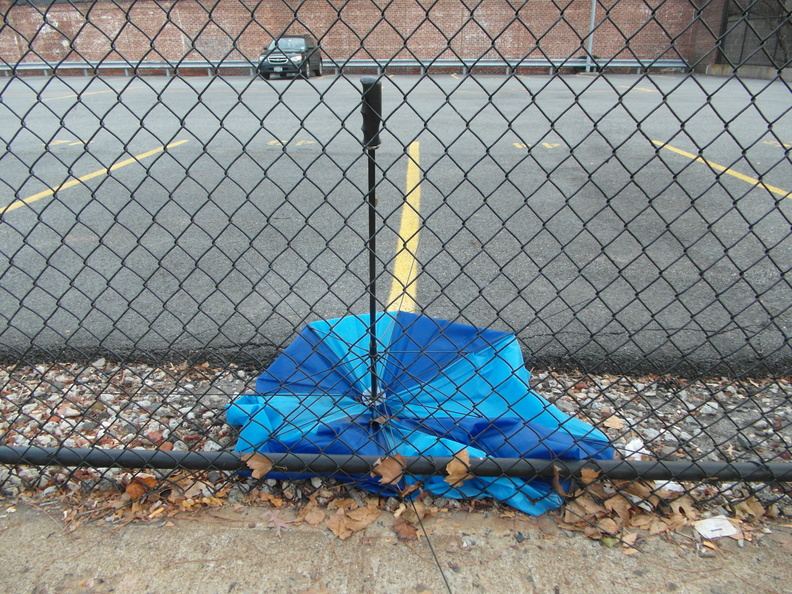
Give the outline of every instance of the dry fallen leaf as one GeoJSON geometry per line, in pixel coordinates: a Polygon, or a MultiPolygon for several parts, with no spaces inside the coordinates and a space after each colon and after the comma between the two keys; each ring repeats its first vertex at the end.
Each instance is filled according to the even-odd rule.
{"type": "Polygon", "coordinates": [[[640,498],[648,501],[653,496],[653,488],[641,481],[633,481],[626,483],[622,483],[619,488],[630,494],[638,496],[640,498]]]}
{"type": "Polygon", "coordinates": [[[157,487],[157,480],[153,477],[134,477],[126,488],[125,493],[132,499],[137,499],[145,495],[157,487]]]}
{"type": "Polygon", "coordinates": [[[598,503],[589,495],[585,495],[580,497],[576,498],[575,502],[585,510],[585,515],[588,516],[600,517],[608,515],[607,509],[598,503]]]}
{"type": "Polygon", "coordinates": [[[448,475],[444,480],[453,487],[461,486],[465,481],[475,477],[469,471],[469,455],[466,449],[464,449],[454,455],[453,459],[448,464],[445,469],[448,475]]]}
{"type": "Polygon", "coordinates": [[[346,517],[363,525],[364,527],[372,523],[378,519],[381,513],[381,512],[377,507],[369,505],[368,507],[358,508],[358,509],[347,512],[346,517]]]}
{"type": "Polygon", "coordinates": [[[350,537],[354,533],[346,524],[345,517],[345,513],[343,509],[338,509],[337,513],[328,518],[326,524],[328,529],[330,529],[340,540],[344,540],[350,537]]]}
{"type": "Polygon", "coordinates": [[[640,534],[636,532],[626,533],[622,535],[621,540],[625,547],[630,547],[634,546],[640,534]]]}
{"type": "Polygon", "coordinates": [[[349,498],[344,498],[342,499],[336,499],[332,501],[327,505],[328,509],[332,509],[349,510],[356,509],[360,506],[353,499],[349,498]]]}
{"type": "Polygon", "coordinates": [[[604,501],[604,506],[609,510],[616,513],[623,522],[629,519],[632,505],[628,499],[621,495],[617,494],[604,501]]]}
{"type": "Polygon", "coordinates": [[[671,527],[661,518],[654,518],[648,528],[650,535],[654,535],[661,534],[668,531],[671,527]]]}
{"type": "Polygon", "coordinates": [[[348,538],[355,532],[365,530],[366,527],[376,521],[381,512],[375,503],[371,503],[366,507],[361,507],[348,512],[343,509],[339,508],[336,513],[327,519],[326,525],[339,539],[344,540],[348,538]]]}
{"type": "Polygon", "coordinates": [[[765,513],[765,509],[763,505],[753,497],[751,497],[734,505],[734,509],[735,513],[738,518],[743,518],[750,515],[760,519],[765,513]]]}
{"type": "Polygon", "coordinates": [[[410,485],[409,485],[403,489],[400,493],[400,494],[403,498],[420,488],[418,483],[414,483],[410,485]]]}
{"type": "Polygon", "coordinates": [[[402,478],[406,463],[402,455],[397,453],[393,456],[385,458],[374,465],[372,472],[372,476],[377,475],[381,477],[379,483],[383,485],[392,485],[398,483],[402,478]]]}
{"type": "Polygon", "coordinates": [[[186,499],[190,499],[195,497],[199,497],[203,496],[204,489],[207,489],[210,493],[213,487],[205,482],[201,481],[195,481],[188,489],[184,491],[183,496],[186,499]]]}
{"type": "Polygon", "coordinates": [[[602,423],[605,427],[618,430],[623,429],[625,425],[624,421],[620,418],[614,415],[612,415],[605,419],[603,423],[602,423]]]}
{"type": "Polygon", "coordinates": [[[553,469],[553,477],[552,482],[555,492],[562,497],[567,499],[568,495],[561,484],[560,468],[554,464],[553,469]]]}
{"type": "Polygon", "coordinates": [[[247,466],[252,470],[252,477],[255,479],[260,479],[268,473],[269,473],[273,465],[273,464],[269,459],[262,455],[254,452],[242,456],[242,460],[246,462],[247,466]]]}
{"type": "Polygon", "coordinates": [[[689,495],[685,495],[674,500],[669,504],[672,510],[682,514],[693,521],[699,518],[699,512],[695,507],[693,499],[689,495]]]}
{"type": "Polygon", "coordinates": [[[316,526],[324,522],[326,515],[320,508],[314,507],[302,518],[308,525],[316,526]]]}
{"type": "Polygon", "coordinates": [[[418,525],[422,519],[433,516],[437,512],[437,508],[432,506],[428,506],[419,501],[413,501],[408,503],[402,517],[409,523],[413,525],[418,525]]]}
{"type": "Polygon", "coordinates": [[[395,519],[393,527],[398,539],[404,541],[418,540],[418,534],[416,528],[408,523],[402,518],[400,517],[395,519]]]}
{"type": "Polygon", "coordinates": [[[598,479],[602,471],[584,467],[581,471],[580,480],[584,485],[588,485],[598,479]]]}
{"type": "Polygon", "coordinates": [[[653,523],[654,517],[650,515],[646,514],[639,514],[630,519],[630,525],[635,528],[643,528],[647,529],[653,523]]]}
{"type": "Polygon", "coordinates": [[[613,519],[609,518],[603,518],[597,525],[600,531],[606,532],[612,535],[617,535],[619,532],[619,527],[613,519]]]}

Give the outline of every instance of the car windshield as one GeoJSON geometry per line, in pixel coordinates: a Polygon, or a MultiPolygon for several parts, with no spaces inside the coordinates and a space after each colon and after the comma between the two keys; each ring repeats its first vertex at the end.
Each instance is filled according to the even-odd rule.
{"type": "MultiPolygon", "coordinates": [[[[305,40],[300,38],[282,38],[277,41],[277,47],[282,50],[289,51],[304,51],[306,48],[305,40]]],[[[272,41],[268,47],[268,50],[272,50],[276,48],[276,41],[272,41]]]]}

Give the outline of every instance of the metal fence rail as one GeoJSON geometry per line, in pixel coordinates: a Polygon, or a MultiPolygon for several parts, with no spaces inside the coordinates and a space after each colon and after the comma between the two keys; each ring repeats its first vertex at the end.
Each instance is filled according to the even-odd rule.
{"type": "MultiPolygon", "coordinates": [[[[350,59],[342,61],[323,60],[324,71],[340,74],[346,69],[371,69],[379,74],[389,70],[415,70],[422,75],[433,69],[457,69],[462,74],[467,74],[479,69],[499,69],[505,74],[516,73],[523,69],[547,69],[550,75],[566,68],[586,72],[607,69],[614,71],[625,70],[640,73],[652,70],[670,72],[675,71],[686,72],[690,66],[683,60],[663,60],[613,59],[604,61],[580,58],[554,60],[550,59],[531,59],[509,60],[480,59],[458,60],[439,59],[424,61],[413,59],[350,59]]],[[[0,72],[3,76],[22,75],[50,76],[56,73],[61,75],[72,74],[86,76],[102,74],[111,75],[153,75],[162,74],[169,76],[181,73],[210,76],[217,75],[235,76],[243,72],[252,76],[256,74],[257,63],[240,60],[190,60],[181,62],[147,61],[132,63],[117,61],[89,62],[59,62],[55,63],[29,62],[0,66],[0,72]]]]}
{"type": "Polygon", "coordinates": [[[556,506],[570,476],[593,495],[591,474],[667,494],[669,485],[696,498],[735,501],[756,497],[771,513],[792,515],[788,489],[792,436],[791,259],[792,104],[780,52],[787,30],[782,25],[751,41],[751,55],[770,47],[777,67],[766,79],[709,76],[740,16],[723,1],[666,0],[650,10],[644,2],[479,2],[293,2],[271,7],[227,0],[214,3],[0,2],[0,138],[0,358],[0,490],[92,488],[131,480],[141,469],[213,471],[213,486],[249,480],[238,474],[261,456],[275,465],[255,474],[293,481],[317,475],[396,495],[425,490],[435,497],[493,496],[492,483],[513,489],[512,506],[556,506]],[[307,35],[304,55],[281,51],[267,80],[256,73],[271,40],[307,35]],[[441,479],[463,462],[458,485],[441,479]],[[382,459],[398,465],[385,476],[382,459]]]}

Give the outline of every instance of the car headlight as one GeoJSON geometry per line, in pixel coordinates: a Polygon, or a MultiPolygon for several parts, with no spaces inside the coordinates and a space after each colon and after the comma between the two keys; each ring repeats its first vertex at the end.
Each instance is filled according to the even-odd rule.
{"type": "Polygon", "coordinates": [[[296,56],[291,56],[291,58],[290,58],[293,62],[298,63],[302,61],[303,57],[298,55],[296,56]]]}
{"type": "Polygon", "coordinates": [[[258,60],[260,62],[264,61],[267,56],[265,55],[261,55],[258,60]]]}

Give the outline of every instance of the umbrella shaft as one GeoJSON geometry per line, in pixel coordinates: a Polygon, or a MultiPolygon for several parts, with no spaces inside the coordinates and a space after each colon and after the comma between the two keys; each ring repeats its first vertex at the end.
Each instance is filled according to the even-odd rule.
{"type": "Polygon", "coordinates": [[[376,200],[375,189],[376,182],[375,173],[375,150],[371,148],[367,150],[368,156],[368,193],[367,197],[369,221],[368,240],[369,264],[369,282],[368,286],[369,300],[369,336],[370,340],[369,351],[369,369],[371,381],[371,402],[376,402],[378,394],[377,361],[376,317],[377,308],[376,291],[376,200]]]}

